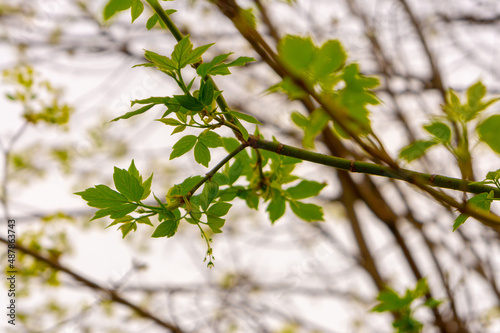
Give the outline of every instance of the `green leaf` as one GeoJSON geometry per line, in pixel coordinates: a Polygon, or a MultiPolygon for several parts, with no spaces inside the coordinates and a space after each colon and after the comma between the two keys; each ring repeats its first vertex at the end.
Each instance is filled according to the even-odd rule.
{"type": "Polygon", "coordinates": [[[220,217],[225,215],[229,212],[229,208],[231,208],[232,204],[225,202],[218,202],[210,206],[210,207],[207,211],[207,215],[211,216],[220,217]]]}
{"type": "Polygon", "coordinates": [[[244,166],[243,162],[239,159],[236,159],[232,165],[230,166],[229,171],[228,178],[229,176],[229,184],[231,185],[239,178],[243,171],[245,166],[244,166]]]}
{"type": "Polygon", "coordinates": [[[192,177],[187,178],[180,184],[175,186],[175,190],[170,194],[177,195],[187,195],[192,188],[199,182],[204,178],[200,176],[194,176],[192,177]]]}
{"type": "Polygon", "coordinates": [[[191,36],[187,35],[184,37],[175,45],[174,50],[171,56],[172,56],[172,60],[177,64],[177,69],[181,69],[185,67],[189,63],[193,45],[190,41],[189,37],[191,36]]]}
{"type": "Polygon", "coordinates": [[[175,95],[176,100],[180,103],[180,105],[188,110],[195,111],[201,111],[204,109],[204,105],[197,99],[194,97],[190,95],[175,95]]]}
{"type": "Polygon", "coordinates": [[[200,197],[200,204],[203,210],[204,212],[215,198],[216,198],[219,191],[219,185],[214,181],[208,180],[205,184],[202,193],[200,197]]]}
{"type": "Polygon", "coordinates": [[[133,176],[126,170],[115,167],[113,177],[116,189],[127,198],[132,201],[140,201],[144,193],[144,189],[143,189],[141,184],[137,178],[133,176]]]}
{"type": "Polygon", "coordinates": [[[245,140],[248,140],[249,136],[248,132],[244,126],[241,123],[238,119],[234,119],[234,122],[236,126],[237,126],[240,131],[242,135],[245,140]]]}
{"type": "Polygon", "coordinates": [[[486,94],[486,87],[481,83],[483,82],[479,81],[478,82],[468,88],[467,93],[467,97],[469,106],[474,106],[478,105],[485,96],[486,94]]]}
{"type": "Polygon", "coordinates": [[[400,297],[394,290],[388,288],[381,291],[377,297],[377,299],[380,303],[370,310],[376,312],[396,312],[406,307],[411,303],[412,299],[405,299],[400,297]]]}
{"type": "Polygon", "coordinates": [[[125,223],[120,226],[119,228],[122,232],[122,238],[126,238],[125,237],[130,231],[134,230],[134,233],[137,229],[137,225],[136,222],[128,222],[130,223],[125,223]]]}
{"type": "Polygon", "coordinates": [[[347,55],[341,43],[337,40],[329,40],[325,42],[315,55],[314,60],[311,67],[313,76],[320,79],[330,75],[334,72],[340,70],[343,66],[347,58],[347,55]]]}
{"type": "Polygon", "coordinates": [[[500,137],[499,133],[500,125],[500,115],[493,115],[486,119],[481,123],[477,126],[477,130],[480,140],[484,142],[494,151],[500,155],[500,137]]]}
{"type": "Polygon", "coordinates": [[[174,236],[178,228],[179,222],[180,221],[169,220],[163,221],[165,222],[160,223],[151,236],[151,237],[155,238],[164,237],[170,238],[170,237],[174,236]]]}
{"type": "Polygon", "coordinates": [[[412,292],[411,295],[413,299],[417,299],[426,295],[429,291],[429,289],[426,278],[422,278],[418,280],[415,288],[412,292]]]}
{"type": "Polygon", "coordinates": [[[428,125],[425,125],[423,128],[432,135],[439,141],[443,143],[449,143],[451,139],[451,130],[449,126],[444,123],[437,121],[435,121],[428,125]]]}
{"type": "Polygon", "coordinates": [[[146,26],[147,30],[151,30],[157,23],[159,18],[157,14],[155,12],[147,21],[146,26]]]}
{"type": "Polygon", "coordinates": [[[197,141],[198,140],[196,136],[192,135],[188,135],[181,138],[175,145],[174,143],[173,149],[170,155],[170,160],[181,156],[188,152],[193,148],[197,141]]]}
{"type": "Polygon", "coordinates": [[[273,190],[273,195],[271,199],[270,203],[265,211],[269,212],[269,216],[272,223],[273,223],[277,220],[284,215],[286,208],[286,203],[284,198],[279,191],[273,190]]]}
{"type": "Polygon", "coordinates": [[[459,215],[454,221],[453,227],[453,231],[457,230],[460,226],[466,222],[466,221],[470,216],[466,214],[463,213],[459,215]]]}
{"type": "Polygon", "coordinates": [[[127,198],[121,194],[111,189],[105,185],[96,185],[95,187],[86,189],[85,191],[79,192],[74,193],[80,196],[87,202],[89,206],[97,208],[102,208],[115,207],[120,206],[128,202],[127,198]]]}
{"type": "Polygon", "coordinates": [[[117,121],[121,119],[127,119],[137,115],[145,112],[152,108],[154,105],[155,104],[151,104],[142,107],[137,110],[129,112],[119,117],[113,119],[111,122],[117,121]]]}
{"type": "Polygon", "coordinates": [[[210,152],[206,145],[199,141],[198,141],[195,146],[194,150],[194,154],[196,162],[205,166],[206,167],[208,167],[211,157],[210,152]]]}
{"type": "Polygon", "coordinates": [[[154,52],[147,50],[145,50],[145,58],[156,65],[159,69],[164,69],[168,71],[172,71],[177,69],[176,63],[171,59],[165,56],[160,55],[154,52]]]}
{"type": "Polygon", "coordinates": [[[229,53],[225,54],[219,55],[213,58],[212,61],[205,63],[200,64],[196,70],[198,75],[202,77],[204,77],[209,74],[212,69],[216,66],[220,64],[228,57],[233,53],[229,53]]]}
{"type": "Polygon", "coordinates": [[[201,60],[201,56],[213,45],[216,43],[212,43],[210,44],[204,45],[196,48],[189,53],[189,56],[187,60],[187,64],[190,64],[198,62],[201,60]]]}
{"type": "Polygon", "coordinates": [[[331,119],[329,115],[321,109],[315,109],[310,116],[310,120],[305,130],[304,136],[302,142],[304,148],[310,148],[310,149],[314,148],[314,140],[316,136],[320,134],[331,119]]]}
{"type": "Polygon", "coordinates": [[[228,111],[230,112],[228,113],[237,118],[245,121],[250,123],[262,125],[262,123],[252,116],[251,115],[236,111],[228,111]]]}
{"type": "Polygon", "coordinates": [[[117,12],[126,10],[132,6],[132,0],[110,0],[106,5],[103,12],[104,20],[108,20],[109,19],[117,13],[117,12]]]}
{"type": "Polygon", "coordinates": [[[207,130],[207,131],[202,132],[198,138],[201,143],[210,148],[215,148],[224,146],[221,138],[220,135],[215,132],[207,130]]]}
{"type": "MultiPolygon", "coordinates": [[[[477,209],[482,211],[489,212],[490,210],[491,204],[494,198],[494,192],[490,191],[489,193],[483,193],[476,195],[468,200],[467,204],[472,206],[477,209]]],[[[453,232],[464,223],[470,216],[466,214],[462,213],[455,220],[453,226],[453,232]]]]}
{"type": "Polygon", "coordinates": [[[148,198],[151,193],[151,186],[153,177],[153,173],[152,172],[151,176],[142,183],[142,186],[144,190],[144,192],[141,198],[141,200],[144,200],[148,198]]]}
{"type": "Polygon", "coordinates": [[[140,16],[144,9],[144,8],[143,4],[141,0],[133,0],[131,8],[132,23],[140,16]]]}
{"type": "Polygon", "coordinates": [[[214,87],[212,83],[212,80],[208,79],[210,80],[204,81],[202,80],[201,86],[199,91],[199,95],[198,97],[202,105],[207,106],[211,105],[214,98],[214,87]]]}
{"type": "Polygon", "coordinates": [[[323,214],[322,207],[313,204],[298,202],[300,201],[289,201],[290,207],[295,214],[295,215],[304,220],[308,222],[317,221],[323,221],[323,214]]]}
{"type": "Polygon", "coordinates": [[[417,140],[412,143],[400,151],[399,157],[407,161],[408,162],[410,162],[423,156],[428,149],[433,146],[437,144],[437,142],[435,141],[427,141],[417,140]]]}
{"type": "Polygon", "coordinates": [[[183,124],[179,121],[175,119],[171,118],[163,118],[159,119],[156,119],[156,121],[159,121],[167,125],[172,126],[180,126],[178,125],[186,126],[183,124]]]}
{"type": "Polygon", "coordinates": [[[111,219],[117,219],[121,218],[134,211],[137,209],[137,205],[132,203],[122,203],[124,204],[116,205],[109,205],[109,208],[104,208],[97,211],[91,220],[92,221],[109,215],[111,219]]]}
{"type": "Polygon", "coordinates": [[[142,177],[141,177],[139,172],[135,165],[134,159],[132,159],[131,163],[127,171],[132,176],[133,176],[139,180],[139,182],[142,182],[142,177]]]}
{"type": "Polygon", "coordinates": [[[137,224],[138,223],[144,224],[152,226],[154,226],[151,222],[149,218],[150,217],[144,216],[141,217],[136,220],[137,224]]]}
{"type": "Polygon", "coordinates": [[[293,187],[287,188],[286,192],[291,198],[296,200],[303,199],[315,196],[317,196],[320,192],[327,184],[323,184],[313,181],[303,180],[297,185],[293,187]]]}
{"type": "Polygon", "coordinates": [[[225,222],[225,219],[213,216],[207,216],[207,221],[208,225],[214,234],[215,233],[222,233],[221,227],[222,228],[225,222]]]}
{"type": "Polygon", "coordinates": [[[308,71],[314,58],[317,49],[312,41],[310,37],[305,38],[291,35],[288,35],[281,39],[278,45],[278,51],[280,58],[286,67],[287,67],[295,73],[301,76],[304,72],[308,71]]]}
{"type": "Polygon", "coordinates": [[[247,57],[241,56],[243,57],[239,57],[235,60],[227,64],[228,67],[241,66],[243,66],[250,62],[257,61],[252,57],[247,57]]]}
{"type": "Polygon", "coordinates": [[[218,217],[225,216],[228,212],[229,210],[232,206],[232,204],[224,202],[218,202],[210,206],[210,207],[207,211],[207,215],[212,216],[218,217]]]}
{"type": "Polygon", "coordinates": [[[306,128],[309,124],[309,119],[302,114],[296,111],[291,114],[291,118],[294,123],[299,127],[302,128],[306,128]]]}
{"type": "Polygon", "coordinates": [[[133,106],[136,104],[165,104],[169,102],[173,99],[169,97],[150,97],[145,99],[135,100],[131,101],[131,106],[133,106]]]}
{"type": "Polygon", "coordinates": [[[128,215],[125,216],[120,218],[114,219],[114,221],[112,223],[105,227],[106,228],[108,228],[114,225],[118,225],[117,224],[129,222],[134,220],[134,218],[132,216],[128,215]]]}

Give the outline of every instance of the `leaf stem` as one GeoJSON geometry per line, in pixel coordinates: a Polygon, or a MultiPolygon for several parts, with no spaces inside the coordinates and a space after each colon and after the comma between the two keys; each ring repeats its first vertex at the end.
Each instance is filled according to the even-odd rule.
{"type": "Polygon", "coordinates": [[[188,200],[205,182],[209,180],[216,174],[218,170],[224,166],[227,163],[236,155],[241,151],[245,149],[248,145],[247,143],[243,143],[234,150],[229,154],[222,160],[211,170],[206,174],[204,178],[199,181],[189,192],[187,196],[188,200]]]}

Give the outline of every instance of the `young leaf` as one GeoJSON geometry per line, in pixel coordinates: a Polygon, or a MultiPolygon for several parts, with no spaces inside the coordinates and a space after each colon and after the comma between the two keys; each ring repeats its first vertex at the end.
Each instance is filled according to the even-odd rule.
{"type": "Polygon", "coordinates": [[[193,148],[197,141],[198,140],[196,136],[192,135],[188,135],[181,138],[175,145],[174,143],[173,149],[170,155],[170,160],[181,156],[188,152],[193,148]]]}
{"type": "Polygon", "coordinates": [[[136,220],[137,223],[146,224],[152,226],[154,226],[151,222],[149,218],[150,217],[144,216],[141,217],[136,220]]]}
{"type": "Polygon", "coordinates": [[[151,186],[153,177],[153,173],[152,172],[151,176],[142,183],[142,186],[144,190],[144,192],[141,198],[141,200],[144,200],[148,198],[151,192],[151,186]]]}
{"type": "Polygon", "coordinates": [[[131,9],[132,23],[140,16],[144,9],[144,8],[143,4],[141,0],[133,0],[132,3],[131,9]]]}
{"type": "Polygon", "coordinates": [[[249,136],[248,132],[244,126],[241,123],[238,119],[234,119],[234,122],[240,131],[242,135],[245,140],[248,140],[249,136]]]}
{"type": "Polygon", "coordinates": [[[278,45],[278,52],[281,60],[288,68],[297,74],[302,74],[307,71],[308,71],[317,50],[310,37],[305,38],[291,35],[288,35],[281,39],[278,45]]]}
{"type": "Polygon", "coordinates": [[[477,131],[480,139],[484,142],[494,151],[500,155],[500,137],[499,133],[500,125],[500,115],[493,115],[486,119],[481,123],[477,127],[477,131]]]}
{"type": "Polygon", "coordinates": [[[134,159],[132,159],[131,163],[127,171],[130,175],[135,177],[136,178],[142,183],[142,177],[141,177],[139,172],[135,165],[134,159]]]}
{"type": "Polygon", "coordinates": [[[224,202],[218,202],[214,204],[207,210],[207,215],[212,216],[218,217],[225,216],[228,212],[232,205],[232,204],[224,202]]]}
{"type": "Polygon", "coordinates": [[[265,211],[269,212],[269,216],[272,223],[273,223],[277,220],[284,215],[286,208],[286,204],[285,200],[279,191],[273,190],[273,195],[271,199],[270,203],[265,211]]]}
{"type": "Polygon", "coordinates": [[[427,141],[417,140],[412,143],[400,151],[399,157],[407,161],[408,162],[410,162],[423,156],[428,149],[433,146],[437,144],[437,142],[435,141],[427,141]]]}
{"type": "Polygon", "coordinates": [[[203,131],[198,138],[201,143],[210,148],[215,148],[223,146],[223,143],[221,138],[220,135],[212,131],[203,131]]]}
{"type": "Polygon", "coordinates": [[[137,209],[137,205],[136,204],[128,203],[122,203],[124,204],[116,205],[108,205],[111,206],[107,208],[103,208],[97,211],[91,220],[92,221],[109,215],[111,219],[117,219],[122,218],[128,214],[136,210],[137,209]]]}
{"type": "Polygon", "coordinates": [[[202,111],[204,107],[204,106],[199,100],[194,97],[190,95],[175,95],[176,100],[180,103],[180,105],[188,110],[195,111],[202,111]]]}
{"type": "Polygon", "coordinates": [[[144,192],[141,184],[137,178],[133,176],[126,170],[115,167],[113,177],[116,188],[118,191],[131,201],[140,201],[144,192]]]}
{"type": "Polygon", "coordinates": [[[194,154],[196,162],[205,166],[207,168],[211,159],[210,152],[206,145],[199,141],[198,141],[195,146],[194,150],[194,154]]]}
{"type": "Polygon", "coordinates": [[[203,211],[207,210],[208,207],[215,198],[216,198],[219,191],[219,185],[214,181],[209,180],[205,184],[202,193],[200,197],[200,203],[203,210],[203,211]]]}
{"type": "Polygon", "coordinates": [[[291,114],[291,118],[294,123],[299,127],[302,128],[306,128],[309,124],[309,119],[302,114],[296,111],[291,114]]]}
{"type": "Polygon", "coordinates": [[[305,130],[304,136],[302,142],[303,146],[306,148],[314,148],[314,140],[321,132],[325,127],[331,119],[329,115],[321,109],[317,109],[310,115],[310,120],[305,130]]]}
{"type": "Polygon", "coordinates": [[[313,76],[320,79],[324,78],[341,69],[347,59],[347,55],[341,43],[337,40],[327,40],[316,53],[314,57],[314,60],[311,66],[313,76]]]}
{"type": "Polygon", "coordinates": [[[206,81],[202,81],[201,86],[199,91],[199,95],[198,97],[200,101],[204,106],[208,106],[211,105],[214,98],[214,87],[211,80],[210,79],[206,81]]]}
{"type": "Polygon", "coordinates": [[[322,207],[313,204],[298,202],[300,201],[289,201],[290,206],[295,215],[304,220],[308,222],[317,221],[323,221],[323,214],[322,207]]]}
{"type": "Polygon", "coordinates": [[[122,238],[126,238],[124,237],[132,230],[134,230],[134,233],[137,229],[137,225],[136,222],[128,222],[130,223],[125,223],[120,226],[119,228],[122,232],[122,238]]]}
{"type": "Polygon", "coordinates": [[[166,220],[158,225],[158,226],[153,233],[151,237],[155,238],[164,237],[170,238],[170,237],[174,236],[178,228],[179,222],[179,221],[170,220],[166,220]]]}
{"type": "Polygon", "coordinates": [[[127,119],[137,115],[145,112],[152,108],[154,105],[155,104],[151,104],[142,107],[137,110],[129,112],[119,117],[113,119],[111,122],[117,121],[121,119],[127,119]]]}
{"type": "Polygon", "coordinates": [[[187,59],[187,64],[191,64],[200,61],[201,57],[206,51],[208,48],[215,44],[216,43],[212,43],[210,44],[204,45],[196,48],[190,52],[190,53],[187,59]]]}
{"type": "Polygon", "coordinates": [[[147,21],[146,26],[147,30],[151,30],[157,23],[159,18],[157,14],[155,12],[147,21]]]}
{"type": "Polygon", "coordinates": [[[163,69],[168,71],[172,71],[177,69],[176,62],[171,59],[165,56],[160,55],[154,52],[147,50],[145,50],[145,58],[156,65],[159,69],[163,69]]]}
{"type": "Polygon", "coordinates": [[[213,58],[212,61],[205,63],[200,64],[196,70],[198,75],[203,78],[204,77],[209,74],[213,74],[209,72],[216,66],[220,64],[228,57],[233,53],[228,53],[226,54],[219,55],[213,58]]]}
{"type": "Polygon", "coordinates": [[[145,99],[135,100],[131,101],[131,106],[133,106],[136,104],[166,104],[168,103],[173,99],[169,97],[150,97],[145,99]]]}
{"type": "Polygon", "coordinates": [[[87,203],[90,207],[100,208],[117,207],[129,202],[127,198],[121,194],[111,189],[105,185],[96,185],[95,187],[86,189],[86,190],[81,192],[77,192],[74,194],[81,196],[87,203]]]}
{"type": "Polygon", "coordinates": [[[303,180],[297,185],[293,187],[287,188],[286,193],[293,199],[298,200],[307,198],[317,196],[322,189],[327,185],[316,182],[307,180],[303,180]]]}
{"type": "Polygon", "coordinates": [[[225,219],[213,216],[207,216],[207,221],[208,225],[214,234],[215,233],[222,233],[221,227],[222,228],[225,222],[225,219]]]}
{"type": "Polygon", "coordinates": [[[233,116],[237,118],[245,121],[250,123],[262,125],[263,124],[254,117],[248,114],[236,111],[229,111],[229,113],[233,116]]]}
{"type": "MultiPolygon", "coordinates": [[[[494,192],[490,191],[489,193],[483,193],[476,195],[468,200],[466,204],[471,205],[480,210],[488,212],[490,209],[494,196],[494,192]]],[[[462,213],[455,220],[453,226],[453,232],[464,223],[470,216],[466,214],[462,213]]]]}
{"type": "Polygon", "coordinates": [[[239,57],[235,60],[227,64],[226,63],[227,67],[242,66],[243,66],[250,62],[257,61],[252,57],[247,57],[241,56],[243,57],[239,57]]]}
{"type": "Polygon", "coordinates": [[[108,20],[109,19],[118,12],[126,10],[132,6],[132,0],[110,0],[106,5],[103,12],[104,20],[108,20]]]}
{"type": "Polygon", "coordinates": [[[169,118],[163,118],[161,119],[156,119],[156,120],[161,122],[167,125],[173,126],[177,126],[181,125],[182,126],[186,126],[179,121],[175,119],[169,118]]]}
{"type": "Polygon", "coordinates": [[[432,135],[439,141],[443,143],[449,143],[451,139],[451,130],[449,126],[444,123],[437,121],[434,122],[428,125],[423,126],[424,129],[432,135]]]}

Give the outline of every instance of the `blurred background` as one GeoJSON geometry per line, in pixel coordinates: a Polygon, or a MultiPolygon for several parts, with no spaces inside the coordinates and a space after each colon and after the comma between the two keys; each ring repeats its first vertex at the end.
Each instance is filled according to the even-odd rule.
{"type": "MultiPolygon", "coordinates": [[[[110,123],[111,119],[130,111],[130,100],[178,94],[178,89],[163,73],[134,65],[145,62],[143,48],[168,56],[177,41],[160,25],[148,31],[144,25],[153,12],[145,5],[145,14],[130,25],[130,11],[124,11],[105,23],[102,15],[106,0],[0,0],[0,69],[3,73],[0,89],[1,192],[3,221],[15,218],[17,242],[17,314],[16,327],[8,325],[4,315],[0,325],[4,332],[168,332],[165,322],[179,327],[180,332],[393,332],[391,315],[370,312],[385,284],[402,293],[414,287],[417,280],[426,276],[433,297],[444,302],[435,310],[416,308],[415,315],[424,325],[423,332],[500,332],[499,235],[472,219],[452,234],[452,224],[457,214],[408,185],[386,179],[342,172],[305,162],[296,167],[296,175],[329,184],[313,202],[323,207],[326,222],[307,223],[288,213],[272,226],[262,205],[255,211],[236,200],[221,234],[213,235],[214,267],[209,270],[203,260],[206,248],[197,228],[183,222],[174,238],[150,238],[153,228],[143,225],[125,238],[105,219],[89,222],[95,211],[73,193],[98,184],[112,184],[113,165],[127,169],[132,158],[143,175],[154,173],[153,192],[163,199],[171,186],[190,176],[206,174],[207,169],[186,156],[170,161],[169,155],[178,137],[157,120],[164,112],[159,107],[131,119],[110,123]]],[[[447,90],[452,87],[462,97],[469,86],[481,79],[492,96],[500,90],[500,3],[495,0],[420,0],[320,0],[310,1],[250,0],[237,2],[254,13],[258,29],[273,47],[285,33],[312,37],[318,45],[329,39],[340,39],[349,54],[348,62],[359,62],[362,73],[378,77],[382,83],[376,92],[383,103],[371,109],[372,126],[393,158],[407,144],[425,136],[421,126],[441,113],[447,90]]],[[[163,7],[177,9],[171,17],[196,46],[216,42],[203,57],[209,59],[221,53],[255,57],[257,61],[215,79],[232,108],[253,115],[264,124],[259,129],[266,138],[301,147],[302,131],[289,119],[293,110],[308,114],[303,104],[267,90],[281,80],[242,37],[227,18],[209,0],[162,2],[163,7]]],[[[437,148],[406,168],[461,178],[455,158],[444,148],[437,148]]],[[[351,142],[332,137],[331,132],[317,138],[316,151],[348,158],[366,158],[351,142]]],[[[472,137],[474,177],[482,181],[488,171],[500,168],[500,159],[472,137]]],[[[226,155],[221,147],[213,152],[211,167],[226,155]]],[[[7,266],[7,250],[1,250],[2,266],[7,266]]],[[[5,240],[8,225],[1,223],[0,234],[5,240]]],[[[1,291],[2,306],[8,304],[7,291],[1,291]]],[[[487,113],[499,112],[496,104],[487,113]]],[[[463,193],[449,193],[460,200],[463,193]]]]}

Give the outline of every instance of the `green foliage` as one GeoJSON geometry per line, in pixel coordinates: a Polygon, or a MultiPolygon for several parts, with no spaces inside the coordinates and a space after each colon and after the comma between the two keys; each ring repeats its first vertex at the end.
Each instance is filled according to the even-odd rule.
{"type": "MultiPolygon", "coordinates": [[[[377,78],[363,76],[360,72],[358,65],[354,63],[346,65],[347,54],[338,40],[329,40],[319,47],[315,45],[311,38],[287,35],[279,42],[278,49],[279,57],[284,66],[297,77],[305,81],[308,86],[325,99],[333,101],[340,111],[339,117],[344,120],[343,124],[334,124],[337,134],[345,138],[350,137],[344,132],[345,127],[352,133],[363,135],[371,134],[368,105],[378,105],[380,101],[371,90],[380,84],[377,78]]],[[[319,111],[315,111],[307,124],[304,120],[299,126],[305,129],[303,145],[307,148],[314,148],[314,139],[327,125],[330,119],[326,113],[319,111]]],[[[308,94],[290,77],[286,77],[279,83],[271,87],[270,91],[282,90],[292,99],[300,99],[308,94]]]]}
{"type": "Polygon", "coordinates": [[[477,126],[477,131],[480,139],[484,142],[494,151],[500,155],[500,138],[499,134],[500,124],[500,115],[493,115],[486,119],[477,126]]]}
{"type": "Polygon", "coordinates": [[[13,86],[15,90],[6,92],[5,96],[11,101],[20,104],[23,110],[23,117],[28,123],[35,124],[42,123],[59,126],[68,124],[73,108],[60,100],[61,90],[54,87],[49,81],[40,79],[39,75],[34,71],[32,67],[26,65],[24,66],[17,66],[12,69],[2,71],[3,81],[13,86]]]}
{"type": "Polygon", "coordinates": [[[414,302],[426,295],[429,291],[426,279],[424,278],[418,281],[414,289],[407,289],[404,295],[399,295],[397,292],[390,288],[383,290],[378,294],[377,299],[380,302],[370,311],[377,312],[390,312],[398,314],[398,318],[394,320],[393,325],[396,333],[419,333],[423,327],[423,324],[414,317],[415,310],[419,307],[437,308],[442,302],[431,298],[426,300],[424,303],[416,307],[414,306],[414,302]]]}
{"type": "MultiPolygon", "coordinates": [[[[471,198],[467,201],[467,204],[478,210],[488,212],[490,211],[491,204],[493,200],[499,200],[494,198],[494,192],[492,191],[488,193],[482,193],[475,196],[471,198]]],[[[462,213],[455,220],[453,226],[453,232],[457,229],[468,219],[469,215],[462,213]]]]}
{"type": "MultiPolygon", "coordinates": [[[[418,140],[403,148],[400,152],[400,157],[408,162],[415,160],[424,156],[427,150],[432,147],[438,145],[444,146],[448,150],[455,156],[463,173],[466,178],[470,176],[466,169],[470,168],[471,160],[469,148],[469,139],[470,135],[468,125],[474,120],[490,105],[499,100],[498,98],[485,100],[486,90],[485,86],[479,81],[467,89],[467,101],[462,104],[460,99],[454,91],[450,89],[446,103],[442,107],[446,114],[446,117],[438,117],[429,124],[423,126],[424,130],[428,132],[431,136],[431,140],[418,140]]],[[[479,139],[488,144],[495,152],[500,153],[500,142],[496,132],[500,125],[500,116],[494,115],[480,122],[476,127],[479,139]]]]}

